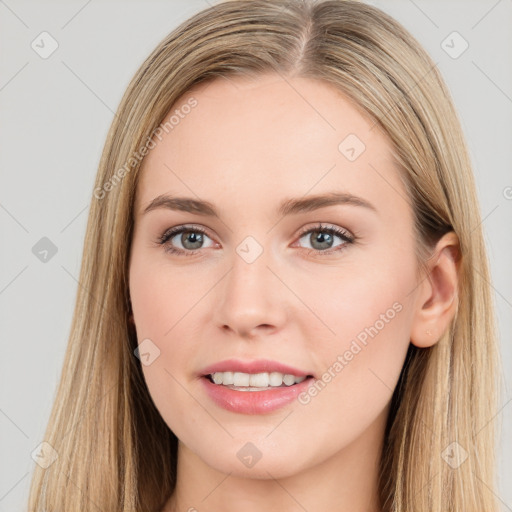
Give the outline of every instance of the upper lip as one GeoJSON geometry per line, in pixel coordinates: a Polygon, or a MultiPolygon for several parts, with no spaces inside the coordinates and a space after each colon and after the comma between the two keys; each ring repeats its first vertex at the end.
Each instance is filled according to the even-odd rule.
{"type": "Polygon", "coordinates": [[[288,365],[275,361],[262,359],[246,361],[235,359],[228,359],[208,366],[201,370],[201,375],[204,376],[212,374],[216,372],[236,372],[247,373],[249,374],[279,372],[284,374],[288,374],[296,376],[307,376],[311,374],[288,365]]]}

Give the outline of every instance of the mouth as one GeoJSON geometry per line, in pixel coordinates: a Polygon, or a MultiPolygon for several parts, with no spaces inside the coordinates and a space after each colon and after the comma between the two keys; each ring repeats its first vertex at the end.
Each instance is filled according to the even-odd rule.
{"type": "Polygon", "coordinates": [[[200,373],[201,381],[208,397],[218,406],[228,411],[245,414],[266,414],[290,404],[314,381],[314,375],[274,361],[263,360],[251,361],[228,360],[206,368],[200,373]]]}
{"type": "Polygon", "coordinates": [[[274,372],[249,373],[229,371],[223,372],[216,372],[206,375],[205,378],[215,385],[223,386],[229,389],[244,392],[259,392],[279,388],[287,388],[299,384],[308,378],[312,378],[312,375],[296,375],[288,373],[274,372]]]}

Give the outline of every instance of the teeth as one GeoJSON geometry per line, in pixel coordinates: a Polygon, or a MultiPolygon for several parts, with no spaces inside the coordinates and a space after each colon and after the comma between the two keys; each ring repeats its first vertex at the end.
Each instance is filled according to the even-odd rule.
{"type": "Polygon", "coordinates": [[[271,386],[281,386],[283,381],[283,374],[278,372],[271,372],[269,376],[269,382],[271,386]]]}
{"type": "Polygon", "coordinates": [[[234,382],[234,376],[233,372],[224,372],[220,375],[222,375],[222,384],[227,385],[232,385],[234,382]]]}
{"type": "Polygon", "coordinates": [[[221,373],[215,372],[217,373],[212,374],[212,379],[215,384],[222,384],[223,382],[223,374],[221,373]]]}
{"type": "MultiPolygon", "coordinates": [[[[237,372],[236,371],[233,375],[233,385],[237,387],[245,387],[249,386],[250,380],[250,375],[245,373],[237,372]]],[[[223,384],[223,375],[221,375],[222,382],[223,384]]]]}
{"type": "Polygon", "coordinates": [[[275,387],[290,386],[301,382],[307,377],[303,376],[295,376],[291,374],[285,374],[278,372],[251,374],[239,372],[216,372],[210,375],[215,384],[223,385],[238,388],[262,388],[275,387]]]}
{"type": "Polygon", "coordinates": [[[249,383],[251,387],[268,387],[269,385],[269,374],[267,373],[259,373],[257,374],[251,374],[249,379],[249,383]]]}
{"type": "Polygon", "coordinates": [[[295,382],[295,377],[292,375],[287,374],[283,376],[283,383],[288,386],[293,385],[295,382]]]}

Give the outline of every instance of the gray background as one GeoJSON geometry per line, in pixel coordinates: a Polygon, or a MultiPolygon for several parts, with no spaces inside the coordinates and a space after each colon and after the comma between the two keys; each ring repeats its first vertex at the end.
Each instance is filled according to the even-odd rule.
{"type": "MultiPolygon", "coordinates": [[[[0,1],[0,68],[1,150],[0,223],[3,244],[0,253],[0,299],[2,356],[0,360],[0,512],[23,510],[33,467],[31,452],[41,443],[61,369],[72,315],[91,191],[100,155],[113,114],[132,75],[150,51],[179,23],[209,4],[206,0],[29,2],[17,0],[0,1]],[[51,56],[44,60],[30,46],[43,30],[49,32],[60,46],[51,56]],[[42,263],[31,250],[42,237],[48,237],[59,251],[42,263]]],[[[492,421],[502,425],[502,439],[499,453],[500,497],[504,510],[512,510],[512,390],[512,313],[512,0],[446,1],[408,0],[370,1],[402,22],[426,47],[443,74],[453,94],[470,147],[474,165],[492,271],[505,374],[503,401],[492,421]],[[453,58],[463,47],[463,39],[449,35],[456,30],[470,46],[457,58],[453,58]]]]}

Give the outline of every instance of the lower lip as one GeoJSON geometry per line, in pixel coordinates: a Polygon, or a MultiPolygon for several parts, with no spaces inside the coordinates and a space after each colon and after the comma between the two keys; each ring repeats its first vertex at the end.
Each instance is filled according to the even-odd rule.
{"type": "Polygon", "coordinates": [[[313,380],[310,376],[300,383],[288,387],[277,387],[262,391],[240,391],[234,390],[222,385],[212,383],[208,378],[204,377],[201,380],[209,397],[219,406],[229,411],[244,414],[261,414],[268,413],[283,407],[297,399],[297,396],[307,388],[313,380]]]}

